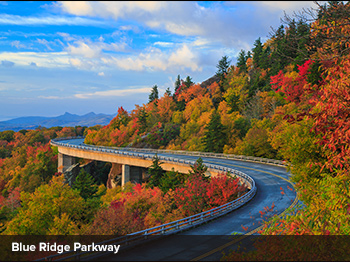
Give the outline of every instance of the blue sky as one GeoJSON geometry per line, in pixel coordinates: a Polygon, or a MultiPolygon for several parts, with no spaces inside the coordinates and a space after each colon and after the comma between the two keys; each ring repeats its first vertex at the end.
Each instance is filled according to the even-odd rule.
{"type": "Polygon", "coordinates": [[[199,83],[214,75],[218,61],[226,54],[234,65],[240,49],[251,50],[256,39],[260,37],[263,42],[268,38],[271,27],[277,28],[285,12],[290,15],[305,8],[316,7],[313,1],[183,1],[150,2],[144,1],[108,1],[104,2],[92,1],[66,1],[61,2],[41,1],[0,1],[0,121],[11,118],[23,116],[57,116],[67,112],[82,115],[90,112],[112,114],[116,114],[119,105],[130,111],[135,108],[135,104],[141,105],[148,102],[148,96],[152,87],[157,84],[162,96],[168,87],[172,92],[178,74],[183,80],[189,75],[195,83],[199,83]]]}

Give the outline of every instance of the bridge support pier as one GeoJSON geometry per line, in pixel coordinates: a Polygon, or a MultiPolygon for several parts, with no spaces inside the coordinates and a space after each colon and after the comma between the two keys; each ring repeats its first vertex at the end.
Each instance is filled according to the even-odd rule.
{"type": "Polygon", "coordinates": [[[125,184],[130,181],[130,166],[128,165],[124,165],[126,164],[122,165],[122,186],[123,188],[125,184]]]}
{"type": "Polygon", "coordinates": [[[65,171],[72,165],[76,164],[76,158],[71,156],[65,155],[61,153],[58,153],[58,172],[64,173],[63,172],[65,171]]]}
{"type": "Polygon", "coordinates": [[[126,164],[122,165],[122,185],[123,187],[126,183],[130,181],[136,183],[142,183],[142,169],[141,167],[126,165],[124,165],[126,164]]]}

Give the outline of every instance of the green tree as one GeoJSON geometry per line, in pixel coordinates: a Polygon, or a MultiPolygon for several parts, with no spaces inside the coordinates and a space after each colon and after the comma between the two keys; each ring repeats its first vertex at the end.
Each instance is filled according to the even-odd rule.
{"type": "Polygon", "coordinates": [[[181,79],[179,74],[177,77],[177,79],[174,84],[175,92],[175,94],[178,90],[181,84],[181,79]]]}
{"type": "Polygon", "coordinates": [[[139,125],[139,134],[141,134],[146,131],[147,127],[147,116],[148,116],[147,112],[143,106],[138,112],[137,115],[137,122],[139,125]]]}
{"type": "Polygon", "coordinates": [[[159,188],[165,193],[169,191],[169,189],[175,190],[178,187],[182,185],[185,181],[188,175],[179,173],[179,172],[174,170],[174,167],[171,171],[167,171],[161,178],[159,182],[159,188]]]}
{"type": "Polygon", "coordinates": [[[273,75],[277,74],[281,69],[282,71],[287,64],[287,61],[284,56],[283,53],[285,42],[285,34],[284,27],[282,24],[274,33],[272,37],[273,43],[273,50],[271,54],[271,74],[273,75]]]}
{"type": "Polygon", "coordinates": [[[229,59],[228,61],[228,56],[223,56],[220,61],[219,61],[217,66],[216,66],[218,69],[216,73],[216,76],[219,76],[221,79],[222,80],[227,72],[227,71],[230,66],[231,61],[229,59]]]}
{"type": "Polygon", "coordinates": [[[148,187],[154,188],[152,187],[158,187],[160,183],[160,181],[163,176],[165,172],[161,166],[162,163],[157,155],[157,154],[153,157],[153,160],[152,164],[148,169],[148,173],[150,176],[148,184],[148,187]]]}
{"type": "Polygon", "coordinates": [[[224,125],[221,122],[221,118],[219,113],[218,113],[216,109],[212,114],[209,122],[205,129],[204,138],[203,136],[202,141],[204,144],[206,153],[207,152],[212,152],[221,153],[223,152],[223,148],[225,144],[226,138],[226,134],[224,125]]]}
{"type": "Polygon", "coordinates": [[[277,159],[277,152],[272,146],[269,140],[269,133],[273,126],[273,122],[269,119],[265,118],[263,120],[259,120],[253,119],[252,122],[252,126],[247,133],[242,142],[237,144],[235,151],[236,154],[247,155],[258,157],[263,157],[273,159],[277,159]]]}
{"type": "Polygon", "coordinates": [[[191,77],[189,76],[187,76],[184,82],[185,88],[186,89],[187,89],[193,84],[195,83],[193,82],[191,77]]]}
{"type": "Polygon", "coordinates": [[[231,61],[230,59],[229,61],[227,56],[223,56],[221,60],[218,63],[217,67],[218,69],[216,73],[216,76],[220,78],[219,87],[220,87],[220,91],[222,94],[225,90],[226,83],[226,79],[225,77],[227,73],[230,66],[231,61]]]}
{"type": "Polygon", "coordinates": [[[242,72],[246,73],[247,72],[247,68],[246,64],[248,57],[245,53],[245,50],[242,49],[239,54],[237,60],[237,66],[239,69],[240,74],[242,72]]]}
{"type": "Polygon", "coordinates": [[[171,96],[171,91],[169,87],[167,88],[165,93],[169,96],[171,96]]]}
{"type": "Polygon", "coordinates": [[[79,192],[81,197],[82,197],[86,200],[93,197],[98,190],[98,186],[96,185],[95,184],[93,177],[83,169],[81,169],[77,177],[76,176],[76,180],[73,184],[73,189],[77,189],[79,192]]]}
{"type": "Polygon", "coordinates": [[[158,99],[159,98],[159,94],[157,85],[154,85],[151,91],[151,94],[149,96],[149,103],[150,103],[158,99]]]}
{"type": "Polygon", "coordinates": [[[199,157],[196,161],[196,163],[192,166],[191,164],[190,166],[192,170],[189,171],[190,176],[191,175],[196,174],[200,176],[205,179],[210,179],[205,174],[208,168],[209,167],[205,166],[201,157],[199,157]]]}
{"type": "Polygon", "coordinates": [[[251,127],[251,123],[250,123],[249,119],[248,119],[244,117],[239,117],[238,119],[234,121],[234,129],[238,131],[238,137],[241,139],[243,139],[251,127]]]}
{"type": "Polygon", "coordinates": [[[260,37],[255,41],[254,46],[253,50],[252,48],[253,56],[253,63],[255,67],[261,67],[261,58],[263,54],[263,45],[261,41],[260,37]]]}
{"type": "Polygon", "coordinates": [[[264,46],[261,41],[260,37],[255,41],[254,46],[253,50],[252,48],[253,56],[253,63],[255,68],[268,69],[269,67],[269,63],[270,59],[269,58],[271,51],[270,47],[269,46],[265,47],[264,46]]]}
{"type": "Polygon", "coordinates": [[[6,130],[8,131],[4,131],[0,132],[0,140],[7,140],[5,141],[10,142],[14,140],[14,136],[15,132],[11,130],[6,130]]]}

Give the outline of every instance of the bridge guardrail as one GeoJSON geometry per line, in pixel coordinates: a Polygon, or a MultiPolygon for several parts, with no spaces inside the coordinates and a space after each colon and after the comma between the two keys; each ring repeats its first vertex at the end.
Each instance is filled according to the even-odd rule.
{"type": "MultiPolygon", "coordinates": [[[[246,174],[240,171],[230,168],[218,165],[209,165],[210,168],[222,171],[229,172],[242,178],[247,182],[250,189],[248,192],[236,199],[230,202],[215,208],[184,218],[168,223],[129,234],[121,237],[115,238],[98,243],[95,245],[110,244],[120,244],[129,245],[136,242],[148,239],[150,237],[157,235],[165,235],[174,234],[191,228],[207,222],[218,217],[226,214],[238,208],[246,203],[255,196],[257,189],[254,180],[246,174]]],[[[35,261],[44,261],[51,260],[58,258],[56,261],[60,261],[73,258],[79,260],[83,258],[90,260],[107,254],[112,252],[101,252],[97,255],[92,252],[94,251],[87,251],[83,252],[79,251],[69,251],[54,255],[48,256],[35,261]]],[[[124,148],[101,147],[97,148],[86,145],[72,145],[59,142],[63,140],[83,138],[84,137],[74,137],[70,138],[55,139],[51,141],[51,145],[58,145],[68,147],[78,148],[86,150],[94,150],[101,149],[105,152],[117,154],[129,153],[131,152],[124,152],[132,150],[123,150],[124,148]]],[[[179,158],[166,158],[161,159],[163,160],[181,163],[179,158]]],[[[127,154],[130,156],[148,158],[153,158],[153,156],[144,154],[136,156],[132,154],[127,154]]],[[[186,161],[188,165],[195,164],[195,161],[186,161]]],[[[152,149],[150,152],[158,152],[160,151],[152,149]]],[[[175,152],[179,151],[164,150],[167,151],[175,152]]]]}
{"type": "MultiPolygon", "coordinates": [[[[241,155],[230,154],[218,153],[214,153],[195,151],[178,150],[158,149],[141,148],[123,147],[118,147],[98,146],[92,145],[96,148],[105,149],[110,149],[114,150],[117,149],[123,151],[130,151],[148,153],[146,152],[153,153],[162,153],[182,155],[212,157],[229,159],[245,161],[251,162],[262,163],[270,164],[278,166],[285,167],[288,165],[287,161],[265,158],[249,156],[241,155]]],[[[51,142],[56,143],[63,140],[76,139],[83,139],[86,137],[80,136],[78,137],[72,137],[53,139],[51,142]]],[[[90,146],[91,145],[83,144],[86,146],[90,146]]]]}
{"type": "MultiPolygon", "coordinates": [[[[103,147],[84,145],[86,144],[80,145],[74,145],[62,143],[54,140],[50,143],[53,145],[58,145],[66,147],[70,147],[80,149],[91,151],[97,151],[115,154],[123,155],[127,155],[131,157],[134,157],[146,159],[153,159],[153,155],[144,154],[140,155],[136,155],[136,157],[134,153],[122,150],[122,148],[118,147],[115,148],[111,147],[103,147]]],[[[222,166],[209,164],[208,167],[211,168],[223,171],[226,170],[228,173],[228,169],[233,174],[240,176],[248,182],[248,187],[251,188],[255,187],[255,181],[249,176],[242,172],[222,166]]],[[[195,161],[186,160],[170,157],[158,156],[160,160],[169,162],[173,162],[182,163],[188,165],[194,165],[195,161]]],[[[64,140],[74,139],[77,137],[71,137],[73,138],[61,139],[61,141],[64,140]]],[[[151,151],[155,153],[161,153],[156,150],[151,151]]],[[[81,138],[83,137],[78,137],[81,138]]],[[[172,151],[175,152],[177,151],[172,151]]]]}

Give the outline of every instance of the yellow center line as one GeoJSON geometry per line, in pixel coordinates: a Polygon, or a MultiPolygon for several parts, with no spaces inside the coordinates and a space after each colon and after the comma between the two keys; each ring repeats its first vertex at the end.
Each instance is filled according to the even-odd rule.
{"type": "MultiPolygon", "coordinates": [[[[263,228],[263,224],[262,226],[248,232],[240,237],[212,250],[206,253],[191,260],[189,261],[197,261],[209,256],[224,249],[229,246],[234,244],[242,240],[248,236],[253,234],[257,232],[261,229],[263,228]]],[[[265,171],[238,165],[228,164],[224,164],[230,166],[243,168],[260,172],[268,174],[279,178],[284,180],[291,184],[294,189],[294,186],[291,181],[282,177],[282,176],[277,175],[270,172],[265,171]]],[[[287,209],[292,208],[295,206],[298,201],[298,192],[296,196],[296,197],[291,205],[279,215],[277,216],[282,217],[287,210],[287,209]]],[[[215,163],[219,164],[219,162],[211,161],[206,161],[208,162],[215,163]]]]}

